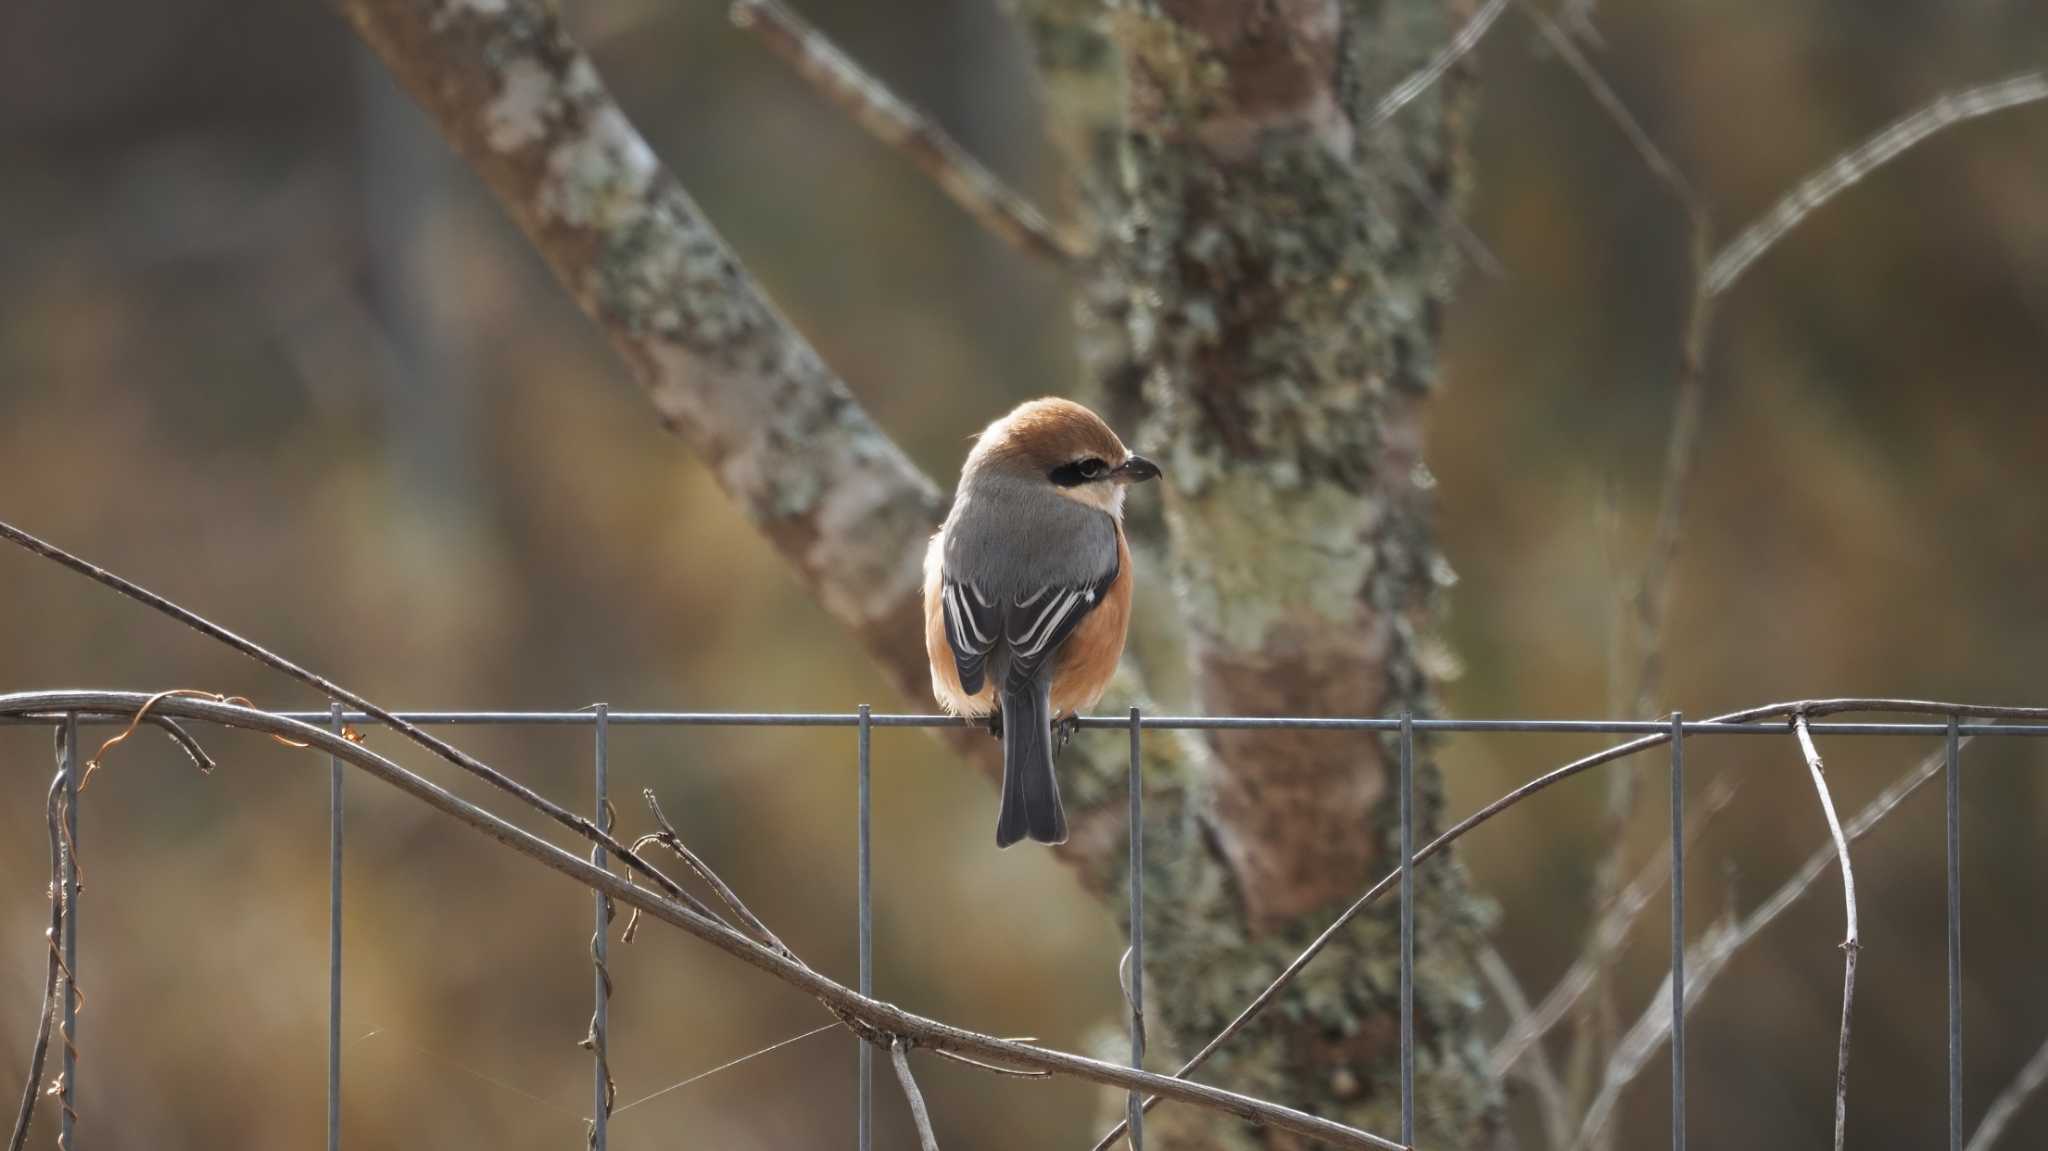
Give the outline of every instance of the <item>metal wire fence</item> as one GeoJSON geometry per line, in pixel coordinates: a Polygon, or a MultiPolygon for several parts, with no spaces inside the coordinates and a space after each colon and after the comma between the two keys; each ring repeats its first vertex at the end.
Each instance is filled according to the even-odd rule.
{"type": "MultiPolygon", "coordinates": [[[[1126,717],[1084,717],[1080,729],[1127,731],[1129,743],[1129,948],[1124,975],[1132,1066],[1141,1067],[1145,1051],[1144,986],[1143,792],[1139,768],[1144,731],[1311,730],[1381,733],[1396,737],[1400,848],[1399,923],[1401,1146],[1415,1147],[1414,936],[1413,868],[1418,861],[1414,833],[1414,738],[1417,733],[1479,733],[1668,736],[1671,906],[1670,945],[1671,1147],[1685,1148],[1686,1006],[1685,744],[1689,738],[1794,735],[1796,722],[1814,736],[1943,737],[1945,750],[1947,1058],[1950,1148],[1962,1149],[1960,801],[1959,750],[1961,737],[2048,737],[2048,722],[1915,721],[1686,721],[1677,713],[1662,721],[1507,719],[1288,717],[1146,715],[1134,707],[1126,717]]],[[[769,713],[616,711],[599,704],[573,711],[424,711],[395,713],[402,720],[425,727],[587,726],[592,729],[593,822],[608,829],[612,817],[608,785],[608,739],[612,727],[851,728],[856,776],[858,987],[871,996],[874,976],[871,850],[872,729],[957,727],[961,720],[945,716],[875,713],[865,704],[852,713],[769,713]]],[[[344,858],[344,762],[333,757],[329,791],[329,996],[326,1137],[330,1151],[341,1147],[342,877],[344,858]]],[[[591,1147],[605,1148],[610,1107],[606,953],[610,908],[604,894],[593,893],[595,986],[590,1034],[594,1085],[591,1147]]],[[[80,725],[128,723],[127,717],[70,712],[56,717],[3,717],[1,723],[47,723],[57,727],[66,798],[63,891],[75,906],[78,836],[76,793],[84,770],[79,741],[80,725]]],[[[64,997],[60,1146],[72,1147],[76,1081],[74,997],[64,997]]],[[[861,1043],[855,1103],[858,1147],[872,1151],[873,1045],[861,1043]]],[[[276,712],[284,718],[341,731],[378,720],[338,704],[323,712],[276,712]]],[[[58,945],[68,974],[79,971],[79,927],[76,915],[66,915],[58,945]]],[[[1144,1106],[1134,1090],[1127,1111],[1129,1143],[1142,1149],[1144,1106]]],[[[592,863],[608,867],[603,846],[592,848],[592,863]]]]}

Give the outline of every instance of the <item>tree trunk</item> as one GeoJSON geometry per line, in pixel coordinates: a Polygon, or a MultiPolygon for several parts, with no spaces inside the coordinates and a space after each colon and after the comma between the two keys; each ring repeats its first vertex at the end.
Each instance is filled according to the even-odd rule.
{"type": "MultiPolygon", "coordinates": [[[[1372,105],[1448,41],[1460,15],[1435,0],[1339,3],[1335,0],[1161,0],[1112,12],[1075,0],[1019,0],[1021,23],[1036,45],[1055,137],[1075,172],[1069,183],[1102,242],[1082,298],[1083,364],[1114,414],[1143,421],[1139,439],[1166,467],[1166,539],[1201,710],[1211,714],[1386,714],[1431,708],[1425,641],[1434,587],[1450,577],[1433,544],[1419,422],[1453,267],[1442,215],[1464,165],[1462,115],[1469,81],[1455,72],[1385,127],[1371,125],[1372,105]]],[[[1398,860],[1389,741],[1324,733],[1230,732],[1213,734],[1185,786],[1213,837],[1192,837],[1147,881],[1157,919],[1147,950],[1159,1031],[1182,1056],[1222,1027],[1260,984],[1344,903],[1398,860]]],[[[1398,1130],[1397,994],[1391,909],[1359,927],[1271,1017],[1218,1062],[1218,1081],[1252,1093],[1272,1092],[1371,1130],[1398,1130]]],[[[1472,950],[1478,913],[1458,871],[1430,868],[1421,918],[1418,1011],[1421,1137],[1439,1146],[1478,1147],[1500,1119],[1497,1092],[1479,1060],[1472,950]]],[[[1238,1134],[1192,1129],[1171,1134],[1166,1146],[1235,1147],[1238,1134]]],[[[1418,774],[1423,825],[1436,825],[1438,779],[1426,766],[1418,774]]]]}
{"type": "MultiPolygon", "coordinates": [[[[1094,217],[1101,240],[1083,294],[1083,358],[1113,412],[1142,421],[1170,476],[1166,535],[1203,705],[1213,712],[1364,714],[1427,706],[1421,643],[1435,570],[1417,436],[1449,261],[1439,217],[1398,187],[1412,171],[1437,197],[1462,162],[1453,100],[1441,88],[1412,107],[1398,130],[1361,137],[1365,106],[1449,37],[1451,16],[1435,3],[1197,0],[1105,10],[1088,0],[1014,0],[1044,74],[1056,142],[1073,166],[1071,208],[1094,217]]],[[[941,509],[937,493],[767,300],[617,106],[592,65],[541,0],[334,0],[485,181],[648,392],[663,423],[707,459],[720,483],[911,699],[927,698],[917,587],[922,543],[941,509]]],[[[1347,899],[1390,866],[1394,815],[1382,742],[1324,734],[1291,738],[1146,739],[1147,998],[1158,1064],[1190,1053],[1259,991],[1347,899]]],[[[1205,1079],[1382,1132],[1398,1131],[1397,969],[1391,911],[1361,919],[1203,1072],[1205,1079]]],[[[1418,944],[1419,1136],[1432,1147],[1482,1147],[1499,1111],[1474,1018],[1474,903],[1452,865],[1426,867],[1418,944]]],[[[1126,773],[1122,740],[1077,738],[1059,765],[1073,836],[1061,853],[1093,891],[1122,889],[1126,773]]],[[[1228,1148],[1261,1145],[1261,1134],[1164,1107],[1149,1126],[1153,1147],[1228,1148]]],[[[1127,665],[1103,710],[1143,699],[1142,683],[1127,665]]],[[[1435,824],[1436,776],[1420,771],[1421,824],[1435,824]]],[[[992,740],[967,742],[993,771],[992,740]]],[[[1167,579],[1155,568],[1145,591],[1163,597],[1167,579]]]]}

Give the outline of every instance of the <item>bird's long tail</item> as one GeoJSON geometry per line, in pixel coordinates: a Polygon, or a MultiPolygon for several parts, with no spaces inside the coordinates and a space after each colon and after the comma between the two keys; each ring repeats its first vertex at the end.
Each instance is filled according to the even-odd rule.
{"type": "Polygon", "coordinates": [[[1067,830],[1053,767],[1049,700],[1051,669],[1046,666],[1023,685],[1005,681],[1003,695],[1004,772],[1002,797],[996,837],[998,847],[1006,847],[1026,837],[1038,842],[1056,844],[1066,841],[1067,830]]]}

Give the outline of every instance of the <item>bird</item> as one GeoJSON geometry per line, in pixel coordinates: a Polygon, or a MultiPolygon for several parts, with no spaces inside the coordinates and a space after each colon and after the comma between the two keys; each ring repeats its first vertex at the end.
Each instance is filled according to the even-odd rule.
{"type": "Polygon", "coordinates": [[[1068,832],[1053,766],[1055,728],[1063,747],[1080,711],[1096,705],[1114,673],[1125,645],[1133,586],[1132,560],[1121,521],[1126,488],[1161,475],[1153,461],[1132,453],[1102,419],[1083,405],[1049,396],[1023,403],[979,432],[967,456],[949,513],[927,548],[923,586],[925,638],[934,694],[942,709],[971,721],[984,720],[1003,745],[1004,771],[995,842],[1003,849],[1025,838],[1048,844],[1064,843],[1068,832]]]}

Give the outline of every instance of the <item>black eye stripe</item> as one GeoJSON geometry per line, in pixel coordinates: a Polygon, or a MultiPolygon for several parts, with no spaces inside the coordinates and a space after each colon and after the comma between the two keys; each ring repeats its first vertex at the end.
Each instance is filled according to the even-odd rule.
{"type": "Polygon", "coordinates": [[[1110,470],[1105,461],[1097,457],[1091,457],[1071,462],[1052,468],[1047,477],[1056,485],[1067,487],[1075,486],[1104,478],[1110,470]]]}

